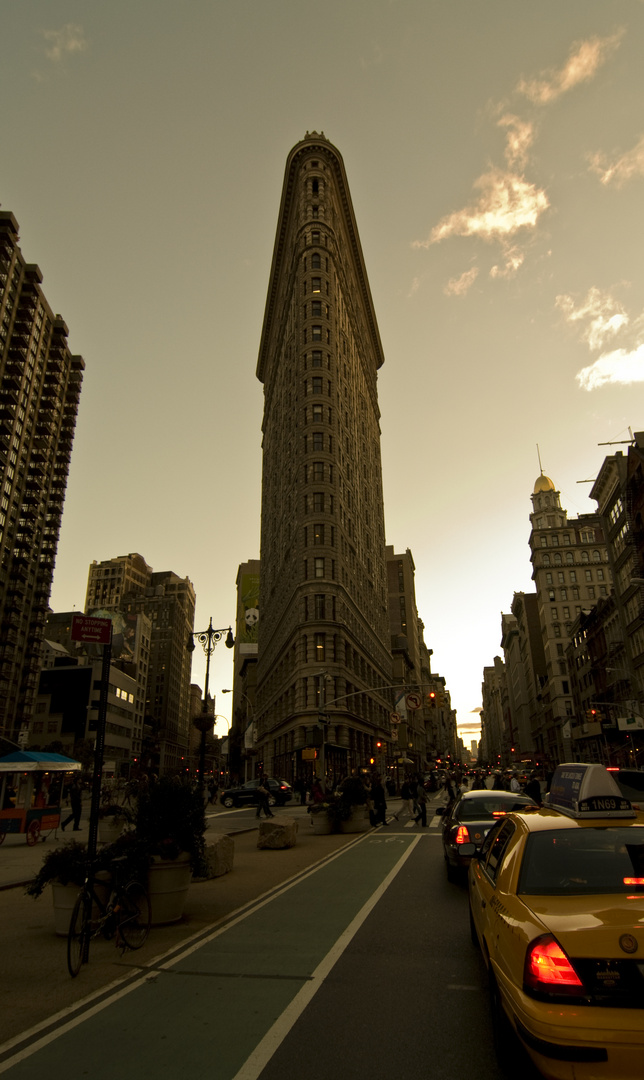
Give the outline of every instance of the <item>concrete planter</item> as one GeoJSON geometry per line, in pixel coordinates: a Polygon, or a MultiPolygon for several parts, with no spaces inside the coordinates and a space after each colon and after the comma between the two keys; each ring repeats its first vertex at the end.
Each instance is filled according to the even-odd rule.
{"type": "Polygon", "coordinates": [[[187,899],[192,875],[189,854],[183,853],[173,860],[164,860],[157,856],[153,856],[153,860],[148,872],[147,884],[151,907],[152,925],[163,925],[181,920],[187,899]]]}
{"type": "Polygon", "coordinates": [[[342,834],[359,833],[369,830],[370,824],[367,809],[363,804],[352,807],[351,816],[346,820],[340,822],[340,830],[342,834]]]}
{"type": "Polygon", "coordinates": [[[333,824],[329,815],[327,812],[323,811],[324,812],[311,813],[310,816],[313,833],[317,835],[325,835],[330,834],[333,830],[333,824]]]}
{"type": "Polygon", "coordinates": [[[122,819],[110,817],[99,819],[98,828],[98,837],[101,843],[109,844],[115,842],[120,836],[124,830],[127,823],[122,819]]]}

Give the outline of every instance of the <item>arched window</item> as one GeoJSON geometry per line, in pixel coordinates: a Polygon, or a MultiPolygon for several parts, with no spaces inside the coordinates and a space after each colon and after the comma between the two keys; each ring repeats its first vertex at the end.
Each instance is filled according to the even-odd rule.
{"type": "Polygon", "coordinates": [[[572,552],[567,552],[566,555],[566,563],[569,564],[573,564],[574,562],[574,557],[572,552]]]}
{"type": "Polygon", "coordinates": [[[561,555],[558,551],[554,556],[554,564],[558,566],[562,564],[562,559],[561,555]]]}
{"type": "Polygon", "coordinates": [[[593,560],[596,564],[597,563],[601,562],[601,555],[599,551],[594,549],[593,554],[593,560]]]}
{"type": "Polygon", "coordinates": [[[543,559],[543,565],[546,566],[550,566],[550,557],[548,554],[544,554],[543,559]]]}
{"type": "Polygon", "coordinates": [[[581,559],[582,563],[588,563],[589,561],[589,555],[588,551],[583,550],[581,554],[581,559]]]}

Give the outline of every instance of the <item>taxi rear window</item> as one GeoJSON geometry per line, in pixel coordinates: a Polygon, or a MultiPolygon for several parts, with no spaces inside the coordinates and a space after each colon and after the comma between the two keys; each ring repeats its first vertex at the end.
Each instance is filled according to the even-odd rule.
{"type": "Polygon", "coordinates": [[[538,895],[584,895],[598,893],[644,893],[644,827],[632,826],[586,827],[580,828],[549,830],[531,834],[527,839],[521,869],[518,888],[519,894],[538,895]]]}
{"type": "Polygon", "coordinates": [[[462,821],[470,821],[493,820],[495,816],[525,809],[526,805],[533,805],[532,800],[526,797],[519,797],[515,800],[498,798],[493,795],[489,795],[470,799],[463,799],[458,808],[458,818],[462,821]]]}

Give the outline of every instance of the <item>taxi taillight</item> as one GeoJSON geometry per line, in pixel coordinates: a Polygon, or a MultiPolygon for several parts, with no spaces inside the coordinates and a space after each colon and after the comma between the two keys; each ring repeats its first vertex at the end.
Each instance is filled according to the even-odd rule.
{"type": "Polygon", "coordinates": [[[577,994],[583,990],[583,985],[567,955],[553,936],[548,934],[540,937],[531,943],[527,951],[524,969],[524,985],[526,990],[539,991],[558,994],[577,994]]]}
{"type": "Polygon", "coordinates": [[[469,832],[466,826],[460,825],[457,830],[454,839],[455,843],[459,845],[464,844],[470,843],[470,839],[469,832]]]}

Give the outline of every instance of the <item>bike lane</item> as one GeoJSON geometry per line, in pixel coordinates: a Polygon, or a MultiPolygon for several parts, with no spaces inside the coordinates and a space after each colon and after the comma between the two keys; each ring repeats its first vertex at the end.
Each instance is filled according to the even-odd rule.
{"type": "MultiPolygon", "coordinates": [[[[64,1075],[73,1064],[78,1072],[82,1062],[94,1080],[112,1080],[116,1071],[124,1071],[140,1080],[159,1080],[186,1072],[192,1079],[253,1080],[324,981],[326,975],[413,850],[418,838],[399,834],[383,836],[382,830],[371,832],[250,907],[212,933],[142,971],[139,977],[68,1021],[63,1016],[56,1032],[48,1032],[0,1063],[0,1071],[11,1080],[41,1080],[42,1074],[64,1075]]],[[[130,955],[135,968],[136,953],[130,955]]]]}

